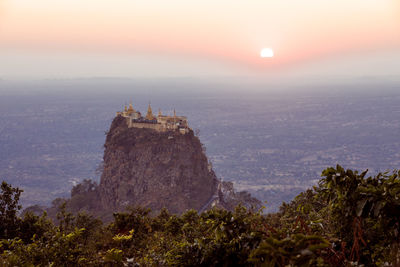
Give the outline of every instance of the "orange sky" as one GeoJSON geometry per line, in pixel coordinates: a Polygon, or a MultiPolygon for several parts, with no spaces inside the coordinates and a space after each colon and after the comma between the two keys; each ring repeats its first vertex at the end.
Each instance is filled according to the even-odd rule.
{"type": "MultiPolygon", "coordinates": [[[[5,56],[8,61],[12,60],[13,54],[18,55],[15,60],[24,62],[23,55],[28,55],[26,61],[32,61],[35,55],[50,55],[66,56],[72,54],[85,60],[85,56],[116,58],[140,56],[150,67],[152,61],[157,65],[157,57],[172,59],[171,64],[177,64],[174,60],[186,62],[185,66],[191,65],[195,70],[197,62],[206,60],[228,66],[235,66],[235,73],[241,68],[261,71],[271,67],[283,69],[343,55],[375,54],[381,51],[395,51],[396,56],[400,46],[400,6],[398,0],[301,0],[289,0],[217,1],[206,0],[196,3],[192,1],[160,0],[135,1],[131,0],[34,0],[0,0],[0,56],[5,56]],[[259,59],[259,51],[264,46],[273,48],[276,56],[271,60],[259,59]],[[149,55],[149,60],[145,60],[145,55],[149,55]]],[[[4,60],[0,65],[0,71],[7,72],[4,60]]],[[[179,76],[179,66],[175,67],[179,76]]]]}

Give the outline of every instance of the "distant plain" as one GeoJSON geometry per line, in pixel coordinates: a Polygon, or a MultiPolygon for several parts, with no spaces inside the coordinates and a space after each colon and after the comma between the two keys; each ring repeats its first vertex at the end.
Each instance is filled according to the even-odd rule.
{"type": "Polygon", "coordinates": [[[99,181],[100,175],[96,170],[101,163],[106,132],[116,112],[131,100],[135,108],[145,113],[150,100],[154,114],[161,108],[162,112],[172,114],[174,108],[178,115],[187,115],[191,129],[198,129],[200,140],[206,147],[206,152],[218,177],[226,181],[233,181],[237,189],[248,191],[261,200],[267,202],[267,211],[275,211],[282,201],[290,201],[296,194],[316,184],[323,169],[337,164],[362,171],[368,168],[372,173],[400,168],[400,83],[363,80],[342,83],[322,82],[309,84],[249,83],[239,83],[211,82],[187,79],[145,80],[113,79],[80,79],[19,82],[0,81],[0,178],[23,189],[22,203],[25,207],[34,204],[49,205],[52,200],[58,197],[67,197],[73,185],[87,178],[99,181]]]}

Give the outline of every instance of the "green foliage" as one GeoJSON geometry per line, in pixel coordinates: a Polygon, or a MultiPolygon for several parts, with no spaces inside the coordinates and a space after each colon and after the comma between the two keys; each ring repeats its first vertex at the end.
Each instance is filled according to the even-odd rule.
{"type": "Polygon", "coordinates": [[[97,184],[91,180],[87,179],[83,179],[82,183],[75,185],[71,190],[71,197],[73,197],[76,195],[83,194],[87,194],[93,191],[97,190],[97,184]]]}
{"type": "Polygon", "coordinates": [[[17,216],[17,212],[21,209],[21,205],[18,204],[21,192],[24,191],[17,188],[12,187],[3,181],[1,185],[0,204],[0,239],[13,238],[18,230],[20,220],[17,216]]]}
{"type": "Polygon", "coordinates": [[[57,218],[60,230],[61,231],[70,231],[73,227],[74,215],[70,212],[67,211],[66,206],[66,202],[64,201],[59,207],[59,211],[57,214],[57,218]]]}
{"type": "Polygon", "coordinates": [[[76,229],[68,234],[60,232],[55,232],[48,236],[48,239],[39,239],[33,238],[32,242],[26,245],[22,240],[17,238],[12,240],[2,240],[3,253],[1,254],[0,258],[5,265],[14,266],[35,266],[39,265],[62,266],[77,266],[86,264],[99,263],[101,259],[95,257],[90,251],[86,249],[81,241],[85,229],[76,229]]]}
{"type": "Polygon", "coordinates": [[[249,261],[255,265],[274,266],[323,266],[324,260],[320,255],[322,250],[330,246],[328,241],[321,237],[316,235],[311,235],[295,234],[282,239],[271,237],[264,239],[257,249],[256,249],[251,253],[249,261]]]}
{"type": "Polygon", "coordinates": [[[365,263],[372,262],[377,262],[383,259],[387,260],[393,249],[399,244],[400,218],[400,171],[394,171],[391,175],[388,172],[371,177],[366,178],[367,170],[360,174],[356,171],[349,170],[345,170],[339,165],[335,168],[328,168],[321,174],[325,177],[320,182],[317,191],[330,205],[332,217],[332,223],[334,224],[335,234],[342,240],[351,246],[350,259],[360,261],[365,263]]]}
{"type": "MultiPolygon", "coordinates": [[[[0,266],[84,266],[228,266],[391,266],[398,266],[400,262],[399,224],[400,220],[400,172],[381,173],[373,177],[367,177],[367,171],[360,173],[337,166],[323,171],[321,180],[317,186],[301,193],[290,203],[283,203],[279,212],[267,215],[239,206],[233,211],[213,209],[200,214],[196,211],[190,210],[181,215],[172,214],[164,209],[156,215],[151,213],[149,209],[133,207],[124,212],[114,213],[114,221],[104,227],[101,221],[86,213],[73,214],[68,209],[68,202],[58,200],[57,225],[53,224],[44,213],[41,217],[28,212],[21,218],[16,214],[19,208],[18,201],[21,191],[3,183],[1,199],[2,238],[0,240],[0,266]]],[[[86,187],[75,188],[76,193],[92,187],[87,181],[86,187]]]]}
{"type": "Polygon", "coordinates": [[[47,218],[47,214],[45,213],[40,217],[35,215],[29,212],[24,215],[24,216],[20,222],[20,225],[18,233],[18,237],[22,239],[25,243],[29,243],[35,235],[35,238],[44,238],[48,232],[52,230],[54,227],[53,223],[47,218]]]}
{"type": "MultiPolygon", "coordinates": [[[[248,257],[250,253],[261,241],[262,231],[259,227],[262,223],[262,216],[258,213],[254,213],[245,209],[244,207],[238,206],[234,212],[223,210],[211,210],[201,214],[195,225],[184,224],[181,230],[185,233],[191,228],[191,233],[187,239],[185,234],[182,239],[176,242],[174,247],[168,252],[166,261],[171,265],[189,266],[198,265],[208,266],[212,265],[217,266],[226,266],[238,264],[241,265],[247,265],[248,257]]],[[[181,216],[184,218],[192,218],[187,213],[181,216]]]]}
{"type": "Polygon", "coordinates": [[[105,256],[103,257],[106,263],[109,263],[113,265],[114,266],[123,266],[123,251],[119,249],[113,248],[108,250],[107,249],[105,256]]]}

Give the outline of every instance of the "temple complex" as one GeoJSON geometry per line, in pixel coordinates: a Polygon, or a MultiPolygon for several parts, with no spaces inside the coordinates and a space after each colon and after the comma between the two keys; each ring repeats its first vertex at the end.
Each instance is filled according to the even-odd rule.
{"type": "Polygon", "coordinates": [[[131,101],[128,108],[125,104],[124,110],[121,112],[117,112],[116,115],[126,118],[127,124],[129,128],[148,128],[153,129],[160,132],[173,131],[178,131],[183,134],[188,133],[190,129],[188,125],[187,118],[184,116],[177,116],[175,110],[173,116],[162,115],[161,110],[159,110],[158,115],[154,117],[152,110],[150,103],[149,102],[148,109],[146,114],[147,115],[143,117],[139,111],[134,109],[131,101]]]}

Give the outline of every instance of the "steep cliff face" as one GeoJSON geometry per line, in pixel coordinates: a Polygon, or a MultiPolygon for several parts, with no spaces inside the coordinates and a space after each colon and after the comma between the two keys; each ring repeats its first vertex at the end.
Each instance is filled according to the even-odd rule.
{"type": "Polygon", "coordinates": [[[104,167],[99,187],[99,195],[103,208],[110,210],[120,210],[127,206],[139,206],[148,207],[155,211],[164,207],[175,213],[181,213],[188,209],[201,209],[206,202],[216,193],[218,181],[213,171],[209,167],[207,158],[203,152],[201,143],[192,131],[184,135],[177,132],[169,132],[161,133],[151,129],[128,128],[124,118],[118,116],[113,120],[105,142],[104,167]]]}
{"type": "Polygon", "coordinates": [[[117,116],[113,121],[106,137],[102,175],[99,185],[89,179],[73,187],[70,199],[55,199],[47,211],[50,217],[57,221],[57,213],[61,204],[65,201],[67,210],[73,213],[87,212],[96,216],[105,221],[113,221],[112,212],[125,211],[127,206],[139,206],[149,208],[155,213],[165,207],[172,213],[182,213],[189,209],[194,209],[202,212],[214,207],[231,210],[238,204],[257,209],[261,207],[261,202],[246,192],[236,192],[231,182],[220,182],[211,169],[200,142],[191,130],[185,134],[177,132],[159,132],[153,129],[139,128],[128,128],[124,117],[117,116]]]}

